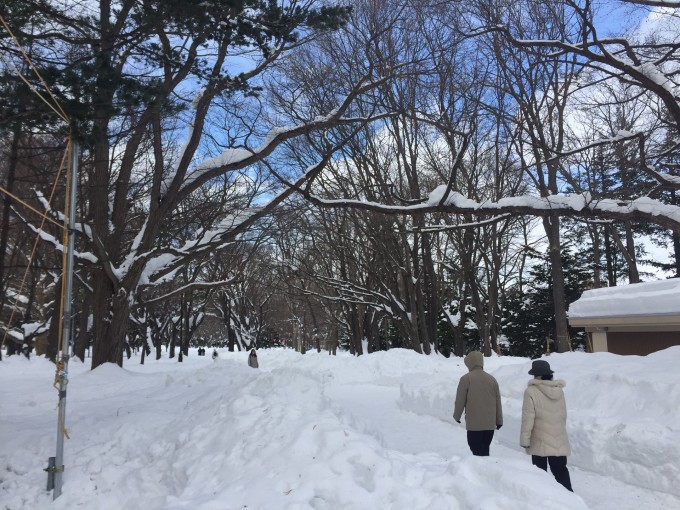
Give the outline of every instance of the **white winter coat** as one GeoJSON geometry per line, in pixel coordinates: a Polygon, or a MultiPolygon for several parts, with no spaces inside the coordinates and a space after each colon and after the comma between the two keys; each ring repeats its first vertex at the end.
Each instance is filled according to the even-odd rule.
{"type": "Polygon", "coordinates": [[[524,393],[520,439],[520,445],[528,448],[527,454],[541,456],[569,456],[571,451],[566,429],[566,421],[567,415],[566,404],[562,388],[567,384],[561,380],[548,380],[534,379],[529,381],[528,386],[524,393]]]}

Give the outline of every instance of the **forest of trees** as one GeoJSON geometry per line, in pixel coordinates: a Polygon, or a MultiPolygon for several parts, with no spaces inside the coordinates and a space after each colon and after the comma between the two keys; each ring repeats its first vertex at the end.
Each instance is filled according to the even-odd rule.
{"type": "Polygon", "coordinates": [[[80,142],[73,325],[75,354],[84,359],[90,351],[93,369],[106,361],[121,364],[132,348],[157,358],[165,348],[181,362],[191,345],[227,345],[232,349],[285,344],[301,350],[342,345],[356,355],[395,347],[460,356],[472,349],[525,356],[584,347],[583,333],[568,328],[567,307],[586,289],[680,276],[680,0],[585,0],[359,0],[354,2],[239,0],[103,0],[99,1],[7,0],[0,6],[0,307],[0,329],[7,355],[39,348],[55,360],[59,333],[66,150],[69,139],[80,142]],[[658,261],[649,250],[667,253],[658,261]]]}

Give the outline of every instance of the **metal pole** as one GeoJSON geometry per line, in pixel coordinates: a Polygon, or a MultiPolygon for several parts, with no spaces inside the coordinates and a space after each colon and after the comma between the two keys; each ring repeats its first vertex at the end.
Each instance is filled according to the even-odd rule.
{"type": "Polygon", "coordinates": [[[54,471],[54,485],[53,500],[61,496],[62,482],[62,477],[64,469],[63,460],[63,453],[66,404],[66,390],[68,382],[68,363],[71,356],[73,342],[72,337],[72,293],[75,237],[76,203],[76,191],[79,148],[75,139],[72,143],[71,158],[70,183],[68,237],[66,264],[64,274],[66,289],[62,323],[62,350],[59,354],[59,359],[63,360],[63,368],[58,372],[59,385],[58,427],[57,440],[57,447],[54,471]]]}

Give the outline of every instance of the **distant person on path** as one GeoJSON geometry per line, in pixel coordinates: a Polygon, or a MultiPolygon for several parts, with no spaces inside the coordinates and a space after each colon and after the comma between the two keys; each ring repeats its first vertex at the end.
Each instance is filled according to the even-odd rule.
{"type": "Polygon", "coordinates": [[[567,465],[567,457],[571,452],[566,429],[567,412],[563,389],[566,384],[563,380],[553,380],[553,373],[548,362],[544,360],[534,360],[529,374],[535,377],[528,382],[528,386],[524,393],[520,438],[520,445],[525,448],[527,453],[531,455],[533,464],[546,471],[548,464],[555,479],[567,489],[573,492],[567,465]]]}
{"type": "Polygon", "coordinates": [[[259,367],[258,360],[255,348],[251,349],[250,353],[248,357],[248,365],[253,368],[257,368],[259,367]]]}
{"type": "Polygon", "coordinates": [[[212,355],[212,359],[215,360],[216,360],[216,357],[217,359],[219,355],[218,354],[217,349],[214,349],[212,355]]]}
{"type": "Polygon", "coordinates": [[[463,411],[465,411],[465,416],[468,444],[473,454],[477,456],[488,456],[490,446],[494,433],[494,429],[500,429],[503,424],[502,410],[499,386],[495,378],[483,370],[484,357],[480,351],[472,351],[464,359],[464,363],[470,371],[461,377],[457,389],[453,419],[460,424],[463,411]]]}

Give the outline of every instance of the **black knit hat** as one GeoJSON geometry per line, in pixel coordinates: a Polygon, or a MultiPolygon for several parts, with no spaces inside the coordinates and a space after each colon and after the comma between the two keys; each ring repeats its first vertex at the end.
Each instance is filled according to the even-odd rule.
{"type": "Polygon", "coordinates": [[[532,363],[532,369],[528,372],[530,375],[541,376],[546,375],[550,375],[554,373],[551,369],[549,363],[544,360],[534,360],[532,363]]]}

